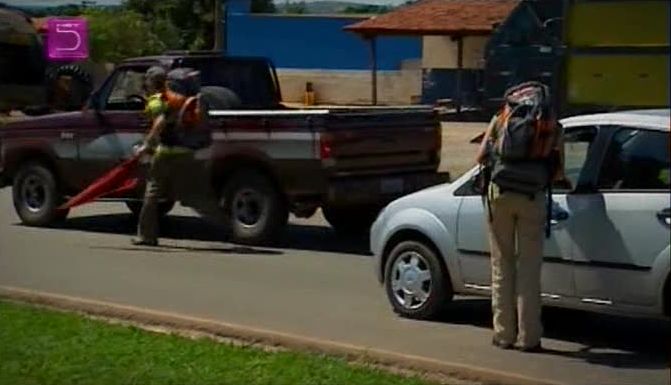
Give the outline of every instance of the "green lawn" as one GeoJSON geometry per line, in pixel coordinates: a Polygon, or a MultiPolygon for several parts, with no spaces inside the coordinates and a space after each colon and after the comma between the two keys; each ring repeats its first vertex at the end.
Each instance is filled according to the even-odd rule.
{"type": "Polygon", "coordinates": [[[192,385],[211,384],[325,384],[346,385],[369,384],[427,384],[418,378],[406,378],[370,368],[354,366],[341,359],[291,352],[267,352],[253,347],[238,347],[205,339],[194,340],[172,335],[148,332],[136,328],[109,324],[77,315],[50,311],[29,306],[0,302],[0,384],[14,385],[47,384],[63,385],[76,384],[143,384],[188,384],[192,385]]]}

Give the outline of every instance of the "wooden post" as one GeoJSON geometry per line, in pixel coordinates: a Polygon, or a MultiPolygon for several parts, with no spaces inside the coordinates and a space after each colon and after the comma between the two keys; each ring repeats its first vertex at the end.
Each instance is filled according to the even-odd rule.
{"type": "Polygon", "coordinates": [[[463,73],[463,36],[459,36],[457,39],[458,54],[457,61],[457,66],[456,95],[456,108],[458,115],[461,111],[462,103],[463,73]]]}
{"type": "Polygon", "coordinates": [[[377,53],[376,40],[375,36],[369,36],[368,38],[370,42],[371,64],[371,98],[372,105],[377,105],[377,53]]]}

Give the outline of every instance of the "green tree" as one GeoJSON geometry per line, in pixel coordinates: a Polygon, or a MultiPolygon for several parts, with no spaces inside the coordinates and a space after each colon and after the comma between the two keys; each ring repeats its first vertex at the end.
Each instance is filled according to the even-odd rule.
{"type": "Polygon", "coordinates": [[[277,10],[273,0],[251,0],[251,13],[276,13],[277,10]]]}
{"type": "Polygon", "coordinates": [[[391,7],[378,5],[369,5],[363,4],[365,5],[348,6],[344,9],[342,13],[349,14],[380,14],[388,12],[391,10],[391,7]]]}
{"type": "Polygon", "coordinates": [[[146,21],[152,23],[152,29],[170,49],[208,49],[212,47],[214,42],[214,10],[215,0],[124,0],[124,8],[142,15],[146,21]]]}
{"type": "Polygon", "coordinates": [[[156,54],[165,50],[165,45],[153,32],[149,23],[144,20],[140,14],[131,11],[92,9],[87,9],[84,13],[89,25],[89,40],[90,52],[92,60],[98,62],[118,62],[128,57],[156,54]]]}
{"type": "Polygon", "coordinates": [[[307,10],[307,7],[305,1],[293,2],[286,1],[284,5],[284,13],[291,14],[305,14],[307,10]]]}

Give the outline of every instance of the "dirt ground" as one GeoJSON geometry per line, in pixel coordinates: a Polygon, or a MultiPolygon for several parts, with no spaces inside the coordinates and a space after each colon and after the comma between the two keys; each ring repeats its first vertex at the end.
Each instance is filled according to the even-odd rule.
{"type": "Polygon", "coordinates": [[[475,157],[479,145],[469,143],[471,139],[486,130],[487,123],[446,122],[442,123],[443,131],[443,137],[441,162],[440,171],[449,171],[453,180],[458,177],[473,166],[475,157]]]}

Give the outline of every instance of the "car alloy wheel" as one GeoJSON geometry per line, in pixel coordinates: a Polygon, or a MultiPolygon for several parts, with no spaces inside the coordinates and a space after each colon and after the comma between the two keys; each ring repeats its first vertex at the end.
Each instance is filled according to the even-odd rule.
{"type": "Polygon", "coordinates": [[[392,247],[385,264],[384,277],[384,285],[387,296],[395,312],[401,316],[416,319],[432,319],[441,315],[447,308],[452,298],[453,290],[447,269],[441,260],[441,256],[434,246],[425,242],[414,240],[407,240],[399,243],[392,247]]]}
{"type": "Polygon", "coordinates": [[[394,296],[397,302],[407,309],[414,310],[422,307],[426,302],[431,294],[432,286],[431,272],[428,264],[422,255],[414,251],[406,251],[397,258],[392,267],[390,279],[394,296]]]}

